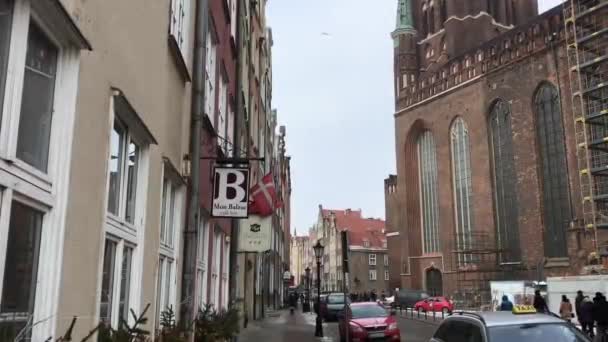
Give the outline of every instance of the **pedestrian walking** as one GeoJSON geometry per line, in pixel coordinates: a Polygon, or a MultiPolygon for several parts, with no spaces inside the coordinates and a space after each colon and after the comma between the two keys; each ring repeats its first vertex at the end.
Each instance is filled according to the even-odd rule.
{"type": "MultiPolygon", "coordinates": [[[[580,315],[581,306],[584,298],[585,298],[583,291],[579,290],[577,291],[577,295],[575,299],[575,312],[577,317],[581,316],[580,315]]],[[[579,321],[580,323],[580,318],[579,321]]]]}
{"type": "Polygon", "coordinates": [[[571,322],[572,318],[574,317],[572,304],[571,303],[569,299],[566,295],[562,295],[562,300],[560,304],[559,313],[561,318],[569,322],[571,322]]]}
{"type": "Polygon", "coordinates": [[[509,299],[507,295],[503,295],[502,297],[502,301],[499,307],[499,311],[512,311],[513,309],[513,304],[509,299]]]}
{"type": "Polygon", "coordinates": [[[549,311],[547,304],[545,300],[541,295],[539,290],[536,290],[535,293],[533,305],[537,312],[540,313],[548,313],[549,311]]]}
{"type": "Polygon", "coordinates": [[[608,303],[605,296],[601,293],[597,292],[595,297],[593,301],[592,316],[597,328],[597,333],[595,337],[595,342],[606,342],[608,339],[608,303]]]}
{"type": "Polygon", "coordinates": [[[593,309],[593,302],[588,296],[584,296],[581,302],[579,311],[577,314],[578,320],[581,325],[582,331],[588,336],[593,339],[594,337],[594,322],[592,313],[593,309]]]}
{"type": "Polygon", "coordinates": [[[376,302],[377,300],[377,296],[375,292],[375,290],[372,290],[370,297],[372,302],[376,302]]]}

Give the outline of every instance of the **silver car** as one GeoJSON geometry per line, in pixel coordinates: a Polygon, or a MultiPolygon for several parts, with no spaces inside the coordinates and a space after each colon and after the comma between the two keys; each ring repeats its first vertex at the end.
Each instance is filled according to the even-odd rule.
{"type": "Polygon", "coordinates": [[[591,342],[589,338],[582,333],[573,325],[559,318],[549,315],[534,313],[518,314],[505,311],[501,312],[481,312],[477,313],[465,312],[456,312],[445,319],[441,324],[430,341],[435,342],[544,342],[591,342]]]}

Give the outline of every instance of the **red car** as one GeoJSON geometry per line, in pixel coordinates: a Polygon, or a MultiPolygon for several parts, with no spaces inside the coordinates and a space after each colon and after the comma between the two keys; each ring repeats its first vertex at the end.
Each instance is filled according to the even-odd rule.
{"type": "Polygon", "coordinates": [[[348,326],[344,317],[339,317],[339,333],[341,342],[346,342],[346,332],[348,327],[348,342],[360,342],[377,339],[385,341],[400,341],[400,331],[393,312],[389,313],[385,308],[377,303],[371,302],[365,303],[354,303],[350,305],[349,310],[348,326]]]}
{"type": "Polygon", "coordinates": [[[417,302],[414,307],[415,311],[430,312],[436,312],[451,313],[454,309],[454,305],[452,301],[444,297],[431,297],[424,300],[417,302]]]}

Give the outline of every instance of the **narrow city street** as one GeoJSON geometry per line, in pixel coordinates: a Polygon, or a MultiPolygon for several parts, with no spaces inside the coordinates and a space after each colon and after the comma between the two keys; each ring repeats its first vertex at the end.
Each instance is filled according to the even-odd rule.
{"type": "MultiPolygon", "coordinates": [[[[265,320],[252,323],[250,323],[246,329],[242,329],[239,338],[239,342],[285,341],[292,342],[317,341],[339,341],[338,324],[335,322],[327,322],[323,323],[324,338],[314,338],[315,322],[315,314],[302,313],[300,310],[291,315],[288,310],[280,310],[282,311],[271,312],[265,320]]],[[[407,319],[403,318],[399,318],[399,327],[401,331],[401,341],[408,342],[427,342],[433,334],[437,326],[436,323],[407,319]]]]}

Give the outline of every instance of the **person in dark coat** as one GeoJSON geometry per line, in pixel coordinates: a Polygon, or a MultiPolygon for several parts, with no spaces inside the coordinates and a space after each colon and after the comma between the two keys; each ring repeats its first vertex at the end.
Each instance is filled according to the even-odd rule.
{"type": "Polygon", "coordinates": [[[577,314],[578,320],[581,326],[583,333],[587,334],[590,338],[594,338],[594,330],[593,332],[594,322],[592,313],[593,309],[593,303],[588,296],[584,296],[580,304],[580,308],[577,314]]]}
{"type": "Polygon", "coordinates": [[[536,290],[535,293],[534,301],[533,305],[537,312],[540,313],[548,313],[549,311],[547,304],[545,300],[541,295],[539,290],[536,290]]]}
{"type": "Polygon", "coordinates": [[[582,291],[580,289],[578,292],[577,290],[577,295],[575,299],[575,312],[577,317],[581,316],[580,315],[580,311],[583,300],[585,297],[582,291]]]}
{"type": "Polygon", "coordinates": [[[597,292],[595,297],[593,306],[592,311],[592,315],[593,319],[597,325],[597,334],[595,338],[595,342],[604,342],[607,337],[608,323],[608,303],[605,296],[601,293],[597,292]]]}
{"type": "Polygon", "coordinates": [[[375,290],[373,290],[370,295],[370,299],[372,302],[376,302],[377,300],[377,296],[375,292],[375,290]]]}
{"type": "Polygon", "coordinates": [[[513,309],[513,304],[509,299],[507,295],[503,295],[502,300],[502,301],[499,308],[501,312],[502,311],[512,311],[513,309]]]}

